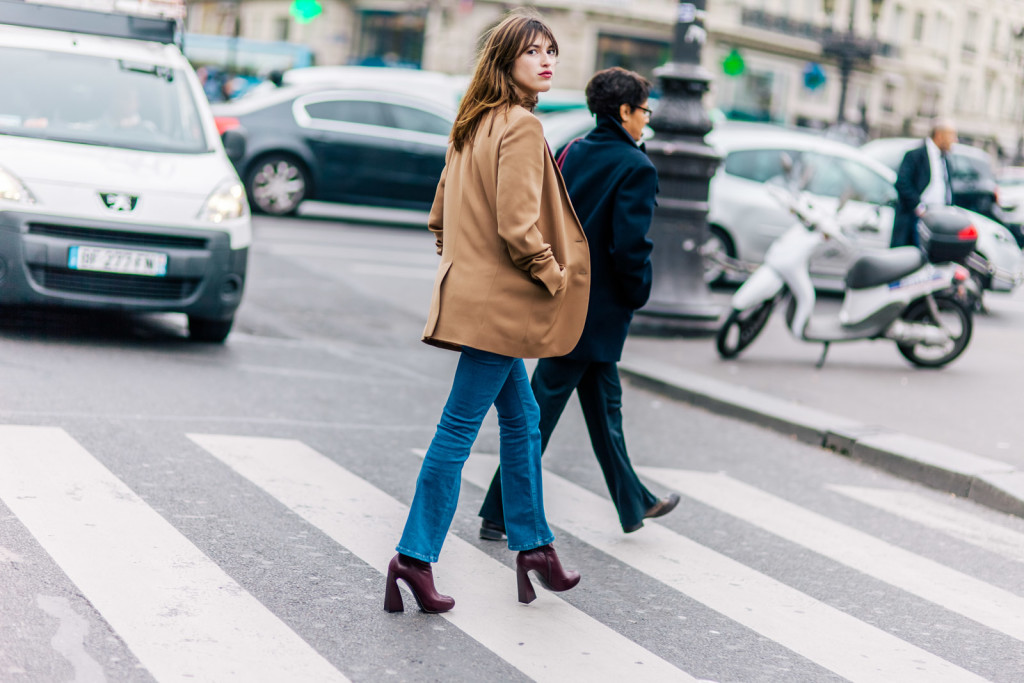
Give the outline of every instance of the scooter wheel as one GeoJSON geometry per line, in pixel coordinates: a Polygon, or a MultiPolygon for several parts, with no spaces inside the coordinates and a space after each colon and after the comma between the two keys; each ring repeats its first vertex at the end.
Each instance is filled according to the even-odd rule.
{"type": "Polygon", "coordinates": [[[720,328],[716,336],[716,347],[720,356],[725,359],[730,359],[735,357],[755,340],[766,324],[774,307],[774,300],[768,300],[755,308],[744,310],[732,310],[725,322],[720,328]]]}
{"type": "MultiPolygon", "coordinates": [[[[943,346],[930,346],[922,343],[912,344],[898,344],[898,350],[907,360],[920,367],[940,367],[956,359],[966,347],[972,334],[972,317],[970,311],[960,302],[947,297],[936,297],[935,300],[942,324],[953,333],[953,337],[943,346]]],[[[903,317],[905,321],[912,322],[938,324],[934,319],[926,301],[922,299],[912,304],[903,317]]]]}

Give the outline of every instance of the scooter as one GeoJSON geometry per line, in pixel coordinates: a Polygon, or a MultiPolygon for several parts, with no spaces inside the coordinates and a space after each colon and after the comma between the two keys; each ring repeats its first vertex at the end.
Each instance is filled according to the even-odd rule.
{"type": "Polygon", "coordinates": [[[842,306],[837,316],[812,316],[817,298],[808,269],[812,257],[821,243],[832,238],[847,246],[851,243],[837,217],[839,210],[829,213],[817,210],[806,193],[771,185],[768,190],[796,217],[796,222],[769,247],[763,263],[733,295],[730,313],[716,335],[716,345],[721,358],[732,359],[750,345],[765,327],[775,307],[787,300],[786,322],[792,334],[799,340],[824,344],[817,368],[823,367],[831,343],[871,339],[888,339],[895,342],[900,353],[917,367],[941,367],[958,357],[966,348],[972,334],[972,314],[966,287],[970,277],[968,270],[955,262],[931,263],[928,254],[948,262],[972,252],[978,234],[967,215],[953,208],[929,210],[925,220],[930,241],[928,252],[917,247],[902,247],[865,254],[856,259],[846,275],[842,306]]]}

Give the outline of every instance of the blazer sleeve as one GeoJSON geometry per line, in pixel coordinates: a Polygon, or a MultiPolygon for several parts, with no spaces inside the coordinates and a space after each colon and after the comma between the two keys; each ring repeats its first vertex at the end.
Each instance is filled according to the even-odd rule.
{"type": "MultiPolygon", "coordinates": [[[[895,184],[901,209],[908,213],[913,212],[920,203],[923,187],[919,187],[918,177],[920,173],[921,155],[919,150],[915,149],[906,153],[900,165],[895,184]]],[[[927,164],[927,152],[924,150],[924,163],[927,164]]]]}
{"type": "Polygon", "coordinates": [[[565,277],[562,267],[556,262],[550,245],[545,242],[537,224],[541,213],[542,191],[547,151],[541,123],[534,115],[516,117],[510,123],[499,144],[497,163],[496,216],[499,235],[506,243],[512,262],[544,285],[552,296],[563,286],[565,277]]]}
{"type": "Polygon", "coordinates": [[[446,162],[441,174],[429,215],[428,220],[428,229],[434,234],[435,238],[437,253],[441,255],[443,248],[443,239],[444,189],[448,166],[451,155],[452,148],[450,145],[446,154],[446,162]]]}
{"type": "Polygon", "coordinates": [[[657,172],[653,165],[645,164],[633,169],[626,175],[618,188],[614,199],[612,219],[612,237],[610,251],[615,277],[625,301],[634,310],[642,307],[647,301],[651,291],[653,275],[651,259],[653,243],[646,237],[653,219],[658,183],[657,172]]]}

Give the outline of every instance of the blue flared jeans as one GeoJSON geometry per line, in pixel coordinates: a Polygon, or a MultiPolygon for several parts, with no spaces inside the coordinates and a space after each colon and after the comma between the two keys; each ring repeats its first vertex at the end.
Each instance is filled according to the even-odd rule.
{"type": "Polygon", "coordinates": [[[509,550],[527,550],[551,543],[555,539],[545,519],[541,478],[541,437],[539,427],[540,413],[522,360],[463,346],[450,394],[434,437],[423,460],[408,518],[397,551],[403,554],[427,562],[436,562],[456,509],[461,485],[461,471],[491,405],[495,406],[499,422],[500,465],[504,518],[509,550]]]}

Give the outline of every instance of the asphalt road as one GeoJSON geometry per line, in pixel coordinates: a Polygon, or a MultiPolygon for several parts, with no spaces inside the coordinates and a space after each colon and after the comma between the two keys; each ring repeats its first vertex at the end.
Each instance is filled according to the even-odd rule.
{"type": "Polygon", "coordinates": [[[677,511],[629,536],[620,533],[578,409],[570,405],[545,455],[546,503],[562,560],[584,574],[580,586],[566,594],[541,593],[530,607],[515,603],[514,556],[501,545],[477,540],[477,510],[498,449],[496,422],[488,419],[467,467],[457,515],[436,572],[439,589],[456,597],[456,608],[445,617],[420,614],[408,594],[403,615],[382,612],[384,572],[413,492],[420,454],[430,441],[457,357],[419,343],[436,257],[426,231],[354,226],[331,221],[258,219],[250,278],[235,332],[224,346],[190,344],[180,316],[121,317],[5,310],[0,337],[0,681],[334,681],[627,680],[798,681],[1024,681],[1024,521],[898,479],[769,431],[680,404],[627,385],[623,404],[632,458],[653,490],[685,494],[677,511]]]}

